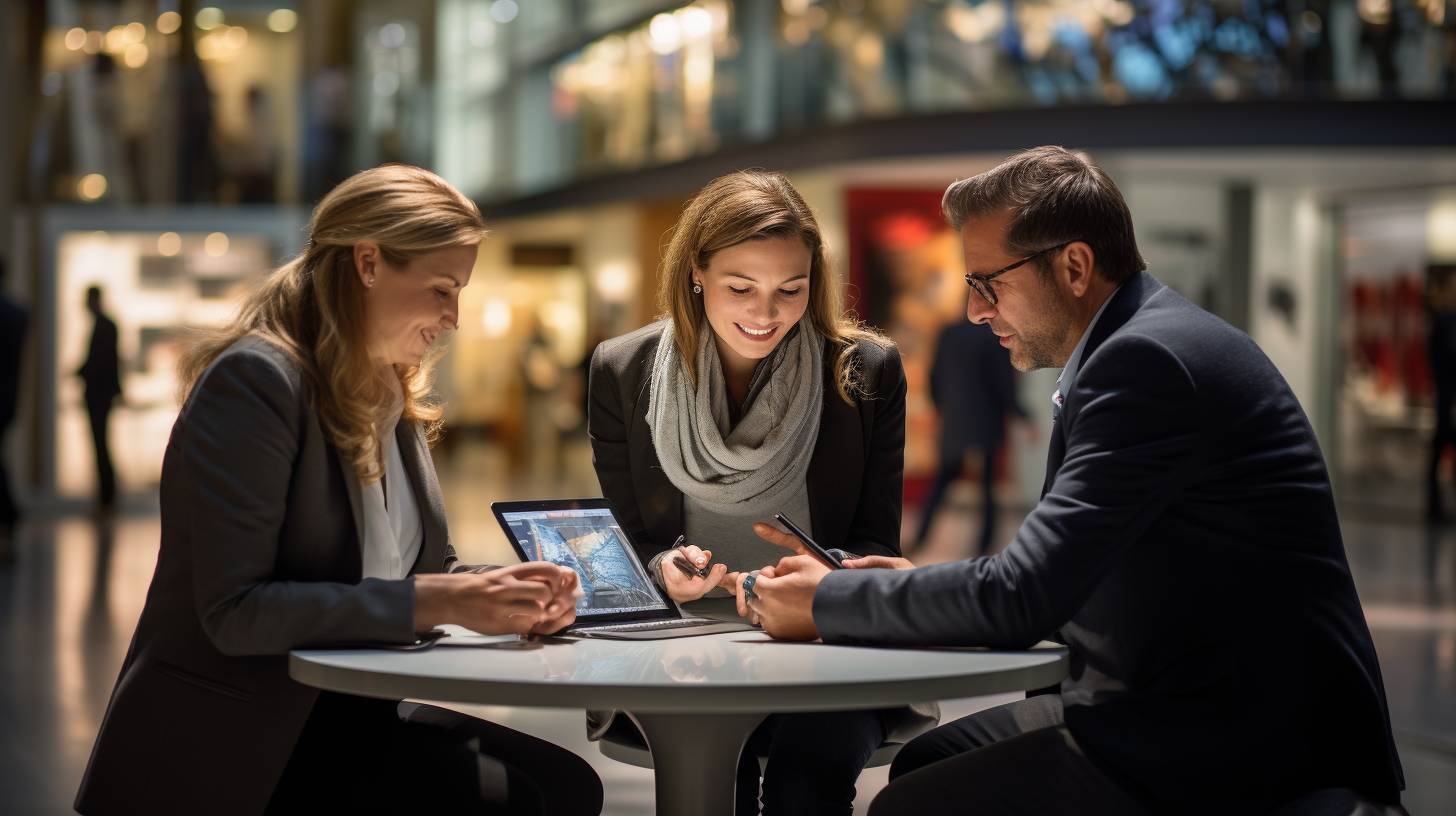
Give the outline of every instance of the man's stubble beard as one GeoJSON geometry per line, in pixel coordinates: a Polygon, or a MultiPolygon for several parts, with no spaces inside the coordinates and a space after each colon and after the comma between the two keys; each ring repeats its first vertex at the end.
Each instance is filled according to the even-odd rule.
{"type": "MultiPolygon", "coordinates": [[[[1046,368],[1060,368],[1064,366],[1063,352],[1075,322],[1074,312],[1052,289],[1048,294],[1042,318],[1035,324],[1027,326],[1015,335],[1020,348],[1012,350],[1010,360],[1014,368],[1023,373],[1046,368]]],[[[992,320],[993,331],[998,327],[992,320]]]]}

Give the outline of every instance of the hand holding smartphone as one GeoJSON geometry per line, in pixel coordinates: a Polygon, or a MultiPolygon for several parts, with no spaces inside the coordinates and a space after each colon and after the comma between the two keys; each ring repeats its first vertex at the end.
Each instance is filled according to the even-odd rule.
{"type": "Polygon", "coordinates": [[[804,544],[806,548],[832,569],[843,569],[844,567],[840,560],[815,541],[805,532],[784,515],[776,512],[773,517],[781,523],[804,544]]]}

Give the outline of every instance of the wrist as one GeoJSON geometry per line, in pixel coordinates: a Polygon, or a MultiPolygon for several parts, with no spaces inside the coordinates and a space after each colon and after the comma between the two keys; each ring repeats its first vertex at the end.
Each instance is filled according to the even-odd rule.
{"type": "Polygon", "coordinates": [[[454,590],[459,581],[453,576],[442,574],[419,574],[414,576],[415,606],[414,628],[416,632],[428,631],[444,623],[454,622],[454,590]]]}

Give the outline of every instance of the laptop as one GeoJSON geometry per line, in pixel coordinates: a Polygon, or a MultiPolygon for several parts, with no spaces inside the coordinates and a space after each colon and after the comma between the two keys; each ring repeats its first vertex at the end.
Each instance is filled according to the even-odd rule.
{"type": "Polygon", "coordinates": [[[684,615],[659,589],[644,566],[606,498],[495,502],[490,507],[522,561],[546,561],[575,570],[585,595],[576,603],[576,621],[558,634],[576,636],[634,640],[648,640],[754,630],[752,625],[684,615]]]}

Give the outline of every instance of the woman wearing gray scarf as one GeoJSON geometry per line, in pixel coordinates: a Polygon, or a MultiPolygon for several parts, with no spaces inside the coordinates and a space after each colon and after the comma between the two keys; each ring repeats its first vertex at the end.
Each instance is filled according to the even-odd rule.
{"type": "MultiPolygon", "coordinates": [[[[768,525],[780,511],[824,545],[863,555],[899,555],[906,383],[898,352],[885,337],[861,327],[843,311],[842,286],[827,264],[822,234],[811,210],[782,175],[742,171],[711,182],[684,209],[660,269],[658,303],[663,318],[645,328],[603,343],[593,355],[590,378],[589,427],[599,481],[642,558],[666,593],[693,613],[721,614],[747,574],[793,553],[765,539],[782,535],[768,525]],[[692,578],[672,564],[680,556],[708,573],[692,578]]],[[[883,741],[902,742],[936,723],[934,704],[901,709],[770,716],[752,737],[739,768],[738,813],[758,813],[759,767],[753,753],[769,757],[761,782],[764,814],[851,814],[858,772],[883,741]]],[[[594,737],[630,741],[632,725],[608,714],[595,716],[594,737]]]]}

